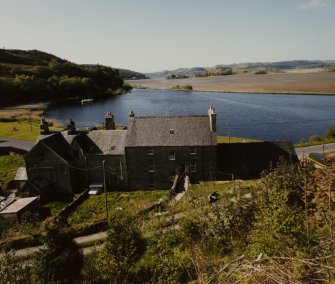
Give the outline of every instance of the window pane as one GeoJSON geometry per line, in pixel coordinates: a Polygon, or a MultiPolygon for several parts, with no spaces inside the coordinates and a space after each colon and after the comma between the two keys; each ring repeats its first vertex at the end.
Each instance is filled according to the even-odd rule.
{"type": "Polygon", "coordinates": [[[175,160],[175,152],[173,151],[169,151],[168,154],[168,159],[171,160],[175,160]]]}

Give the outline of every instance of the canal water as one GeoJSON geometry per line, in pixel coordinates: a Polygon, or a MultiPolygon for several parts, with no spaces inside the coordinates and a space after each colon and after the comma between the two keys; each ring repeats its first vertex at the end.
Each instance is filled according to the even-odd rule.
{"type": "Polygon", "coordinates": [[[335,126],[335,96],[291,95],[259,94],[202,92],[184,92],[168,90],[158,90],[136,89],[129,93],[103,100],[96,101],[90,104],[71,103],[54,105],[47,112],[48,117],[55,118],[65,123],[70,116],[78,127],[89,127],[99,124],[103,124],[106,112],[112,112],[117,124],[127,125],[129,111],[133,110],[136,116],[176,115],[207,114],[208,105],[213,105],[217,112],[217,133],[221,135],[228,135],[228,127],[232,136],[250,138],[268,141],[277,140],[290,140],[296,143],[302,138],[307,138],[313,134],[322,134],[328,127],[335,126]]]}

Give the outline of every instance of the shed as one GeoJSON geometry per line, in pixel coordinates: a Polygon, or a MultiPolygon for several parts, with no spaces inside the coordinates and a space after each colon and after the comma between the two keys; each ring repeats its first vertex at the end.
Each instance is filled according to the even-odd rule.
{"type": "Polygon", "coordinates": [[[11,218],[19,220],[24,212],[29,211],[36,211],[38,208],[39,204],[38,199],[40,197],[30,197],[28,198],[21,198],[17,199],[13,202],[4,208],[0,211],[0,216],[4,218],[11,218]]]}

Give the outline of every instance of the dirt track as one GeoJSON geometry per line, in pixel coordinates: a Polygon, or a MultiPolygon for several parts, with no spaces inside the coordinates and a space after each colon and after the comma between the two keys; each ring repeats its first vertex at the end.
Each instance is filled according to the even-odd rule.
{"type": "Polygon", "coordinates": [[[127,82],[133,85],[138,85],[155,89],[169,89],[176,85],[192,85],[194,91],[200,91],[233,92],[272,93],[315,94],[330,94],[335,95],[335,72],[315,72],[311,73],[285,73],[263,74],[249,74],[205,77],[181,79],[159,79],[153,80],[149,79],[143,80],[132,80],[127,82]]]}

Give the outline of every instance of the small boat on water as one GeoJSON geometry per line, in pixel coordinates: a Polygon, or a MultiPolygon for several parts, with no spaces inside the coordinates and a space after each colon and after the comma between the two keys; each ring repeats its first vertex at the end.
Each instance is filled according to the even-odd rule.
{"type": "Polygon", "coordinates": [[[81,105],[82,104],[90,103],[94,101],[94,99],[82,99],[81,101],[81,105]]]}

